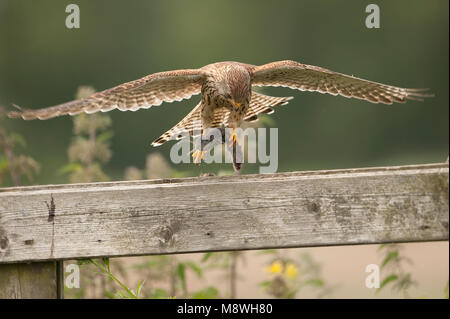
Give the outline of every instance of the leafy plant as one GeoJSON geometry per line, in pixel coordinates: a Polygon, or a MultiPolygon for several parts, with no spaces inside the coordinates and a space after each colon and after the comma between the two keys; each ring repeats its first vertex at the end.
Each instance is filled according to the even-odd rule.
{"type": "Polygon", "coordinates": [[[299,259],[290,258],[285,256],[282,251],[272,249],[260,252],[271,256],[264,271],[269,275],[269,279],[260,283],[260,285],[267,293],[276,298],[287,298],[289,299],[298,297],[298,294],[305,289],[312,289],[316,294],[317,298],[329,297],[333,291],[334,287],[329,286],[321,275],[321,266],[314,260],[310,254],[306,253],[301,254],[299,259]]]}
{"type": "Polygon", "coordinates": [[[111,272],[110,262],[109,258],[103,258],[99,260],[93,259],[88,259],[81,262],[81,264],[91,264],[95,266],[101,275],[107,276],[107,277],[119,285],[122,288],[114,294],[107,291],[107,296],[114,298],[139,299],[141,291],[144,281],[139,281],[137,287],[135,291],[128,287],[115,275],[111,272]]]}
{"type": "Polygon", "coordinates": [[[238,273],[237,269],[238,261],[245,262],[245,253],[240,251],[232,251],[228,252],[224,252],[216,253],[211,252],[203,254],[202,262],[205,263],[207,262],[205,269],[219,269],[224,271],[223,278],[228,281],[229,289],[228,293],[228,297],[232,299],[236,298],[237,292],[237,287],[238,273]]]}
{"type": "Polygon", "coordinates": [[[190,175],[190,171],[180,171],[176,170],[170,166],[169,162],[158,152],[153,152],[147,155],[145,169],[140,169],[134,166],[127,167],[125,170],[124,179],[127,180],[138,180],[146,178],[146,179],[173,178],[177,178],[186,177],[190,175]]]}
{"type": "MultiPolygon", "coordinates": [[[[40,166],[33,158],[17,153],[17,148],[22,147],[22,148],[26,147],[25,139],[20,135],[14,132],[10,133],[1,124],[0,129],[0,184],[4,183],[9,175],[12,185],[19,186],[22,184],[22,177],[26,176],[29,182],[32,180],[33,176],[39,172],[40,166]]],[[[0,107],[0,121],[3,120],[5,113],[4,109],[0,107]]]]}
{"type": "MultiPolygon", "coordinates": [[[[74,137],[68,149],[69,164],[61,168],[59,172],[62,174],[70,174],[70,179],[71,183],[84,182],[105,181],[109,180],[108,176],[103,172],[101,165],[107,163],[110,159],[112,154],[110,147],[109,142],[113,134],[109,128],[111,125],[111,119],[109,115],[96,113],[91,115],[81,114],[73,118],[74,128],[74,137]]],[[[83,86],[78,89],[76,96],[77,99],[86,98],[95,92],[92,87],[83,86]]]]}
{"type": "Polygon", "coordinates": [[[187,298],[197,296],[204,294],[211,293],[211,291],[203,290],[196,292],[190,293],[187,284],[187,272],[189,271],[194,274],[199,278],[201,278],[203,274],[203,269],[195,262],[187,260],[179,260],[176,256],[168,255],[163,255],[159,256],[151,256],[146,258],[145,262],[133,265],[133,269],[140,271],[140,275],[146,278],[146,282],[148,283],[145,293],[151,298],[159,298],[180,297],[187,298]],[[160,287],[164,284],[169,286],[166,288],[160,287]]]}
{"type": "Polygon", "coordinates": [[[393,292],[402,292],[405,298],[409,298],[408,289],[417,283],[412,279],[412,275],[404,270],[404,264],[407,263],[412,264],[411,260],[401,254],[402,246],[398,244],[383,244],[377,249],[381,253],[382,259],[380,268],[380,272],[385,275],[381,281],[380,286],[376,291],[378,293],[386,287],[391,285],[393,292]]]}

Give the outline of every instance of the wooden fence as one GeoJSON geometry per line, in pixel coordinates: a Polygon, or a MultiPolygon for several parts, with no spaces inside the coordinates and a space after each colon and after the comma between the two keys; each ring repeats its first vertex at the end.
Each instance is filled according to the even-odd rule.
{"type": "Polygon", "coordinates": [[[0,298],[62,298],[63,284],[62,260],[71,259],[235,250],[427,241],[447,241],[449,237],[449,163],[422,165],[251,175],[79,184],[0,188],[0,298]]]}

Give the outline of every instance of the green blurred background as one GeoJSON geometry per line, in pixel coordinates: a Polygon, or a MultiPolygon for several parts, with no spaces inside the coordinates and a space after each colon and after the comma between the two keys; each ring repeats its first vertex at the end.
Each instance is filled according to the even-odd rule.
{"type": "MultiPolygon", "coordinates": [[[[272,115],[279,130],[279,171],[340,168],[442,162],[447,158],[449,141],[449,86],[448,1],[376,1],[381,10],[381,29],[365,28],[365,8],[371,1],[205,1],[116,1],[96,0],[56,1],[0,0],[0,104],[8,108],[14,103],[26,107],[37,108],[58,104],[73,99],[79,85],[93,85],[98,91],[156,72],[181,68],[196,68],[216,61],[233,60],[254,64],[289,59],[376,81],[403,87],[430,88],[437,96],[422,102],[411,102],[391,106],[377,105],[362,101],[279,88],[266,89],[267,94],[296,97],[289,105],[272,115]],[[81,29],[67,29],[65,8],[70,3],[78,4],[81,11],[81,29]]],[[[112,142],[113,157],[104,170],[115,179],[122,179],[125,166],[144,167],[146,154],[159,150],[167,159],[172,142],[155,149],[149,143],[181,119],[200,100],[197,95],[191,100],[167,104],[136,112],[111,111],[114,135],[112,142]]],[[[9,130],[19,133],[27,140],[26,154],[35,158],[41,165],[41,172],[33,183],[67,183],[67,177],[58,174],[57,170],[68,163],[67,148],[72,136],[72,122],[70,116],[45,121],[7,120],[3,122],[9,130]]],[[[181,164],[173,168],[193,175],[231,166],[181,164]]],[[[257,164],[244,165],[244,173],[257,172],[257,164]]]]}

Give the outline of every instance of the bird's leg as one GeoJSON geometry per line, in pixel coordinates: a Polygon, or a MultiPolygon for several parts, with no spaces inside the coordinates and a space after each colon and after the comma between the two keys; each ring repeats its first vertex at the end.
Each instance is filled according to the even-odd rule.
{"type": "Polygon", "coordinates": [[[235,173],[238,173],[242,167],[242,165],[244,161],[244,156],[243,151],[241,147],[241,145],[238,140],[232,137],[229,137],[230,141],[232,141],[231,143],[227,143],[225,144],[228,152],[229,152],[232,158],[233,166],[235,173]]]}
{"type": "Polygon", "coordinates": [[[208,134],[208,131],[204,130],[203,131],[201,135],[200,145],[197,145],[198,149],[193,151],[192,157],[194,158],[194,162],[195,164],[199,164],[200,160],[203,160],[206,154],[217,144],[223,142],[215,137],[214,135],[209,137],[209,139],[204,139],[203,136],[208,134]]]}
{"type": "Polygon", "coordinates": [[[192,155],[193,159],[194,157],[194,162],[195,164],[199,164],[200,160],[202,160],[204,159],[204,155],[208,152],[207,151],[195,150],[192,155]]]}
{"type": "Polygon", "coordinates": [[[229,138],[230,143],[230,147],[234,145],[237,141],[237,143],[240,147],[241,145],[238,139],[237,134],[235,130],[235,128],[236,127],[232,126],[232,133],[229,138]]]}

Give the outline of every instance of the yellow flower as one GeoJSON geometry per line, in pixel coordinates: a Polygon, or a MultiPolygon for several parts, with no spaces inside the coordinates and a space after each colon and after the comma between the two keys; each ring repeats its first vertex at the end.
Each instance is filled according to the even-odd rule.
{"type": "Polygon", "coordinates": [[[280,261],[276,260],[268,267],[267,271],[272,274],[278,274],[282,273],[283,269],[283,263],[280,261]]]}
{"type": "Polygon", "coordinates": [[[288,263],[286,266],[284,274],[289,278],[293,279],[297,277],[299,272],[297,266],[293,263],[288,263]]]}

